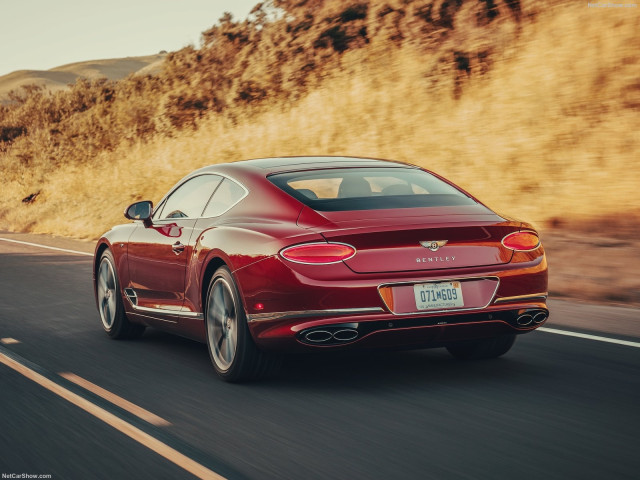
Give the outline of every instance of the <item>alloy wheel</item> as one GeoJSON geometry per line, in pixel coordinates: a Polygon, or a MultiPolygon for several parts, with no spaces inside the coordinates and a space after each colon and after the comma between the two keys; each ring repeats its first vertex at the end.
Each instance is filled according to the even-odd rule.
{"type": "Polygon", "coordinates": [[[229,369],[233,362],[236,354],[237,341],[238,337],[238,319],[235,296],[232,289],[226,280],[222,278],[217,278],[211,287],[209,292],[207,318],[207,331],[210,349],[214,360],[220,370],[224,371],[229,369]]]}
{"type": "Polygon", "coordinates": [[[110,330],[114,323],[116,315],[116,285],[114,269],[108,258],[103,258],[99,267],[98,276],[97,289],[99,309],[102,322],[105,330],[110,330]]]}

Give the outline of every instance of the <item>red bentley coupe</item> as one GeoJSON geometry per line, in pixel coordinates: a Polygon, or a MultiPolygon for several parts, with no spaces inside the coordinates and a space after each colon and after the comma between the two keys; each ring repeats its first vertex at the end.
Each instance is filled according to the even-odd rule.
{"type": "Polygon", "coordinates": [[[271,369],[275,352],[398,347],[404,348],[445,347],[457,358],[473,359],[497,357],[509,351],[517,335],[534,330],[547,319],[547,263],[538,235],[530,225],[498,215],[466,192],[436,174],[411,165],[382,160],[336,157],[263,158],[205,167],[180,180],[154,208],[150,201],[135,202],[124,211],[132,223],[116,226],[99,239],[95,252],[94,289],[103,328],[111,338],[137,337],[148,325],[206,343],[216,372],[226,381],[246,380],[271,369]]]}

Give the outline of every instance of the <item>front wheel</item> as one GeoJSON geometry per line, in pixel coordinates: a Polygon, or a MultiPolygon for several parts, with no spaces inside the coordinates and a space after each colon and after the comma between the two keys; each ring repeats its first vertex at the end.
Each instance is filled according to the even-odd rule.
{"type": "Polygon", "coordinates": [[[487,339],[483,339],[471,341],[466,341],[449,345],[446,347],[450,354],[459,359],[470,360],[496,358],[508,352],[514,344],[516,335],[512,334],[508,334],[497,337],[487,339]]]}
{"type": "Polygon", "coordinates": [[[120,291],[120,287],[115,267],[115,262],[112,254],[109,250],[105,250],[102,254],[96,276],[96,285],[98,306],[103,328],[107,334],[113,339],[136,338],[140,337],[144,331],[145,327],[139,324],[135,324],[129,321],[126,315],[120,291]]]}
{"type": "Polygon", "coordinates": [[[209,284],[206,305],[205,316],[208,350],[214,367],[218,375],[224,380],[230,382],[238,382],[248,380],[267,373],[275,366],[273,358],[268,356],[257,348],[252,338],[247,325],[246,318],[238,290],[230,271],[226,266],[222,266],[215,273],[209,284]]]}

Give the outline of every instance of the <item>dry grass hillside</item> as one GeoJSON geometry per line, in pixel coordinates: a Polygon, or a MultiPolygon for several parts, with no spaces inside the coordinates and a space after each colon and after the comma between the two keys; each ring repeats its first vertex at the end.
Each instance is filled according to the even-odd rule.
{"type": "Polygon", "coordinates": [[[158,73],[167,54],[158,54],[156,55],[87,61],[74,63],[46,70],[21,70],[0,76],[0,103],[7,104],[11,102],[10,92],[20,95],[19,91],[28,92],[31,86],[37,86],[52,92],[69,89],[70,84],[74,83],[80,78],[95,80],[104,78],[110,80],[118,80],[124,78],[133,73],[140,75],[154,74],[158,73]]]}
{"type": "MultiPolygon", "coordinates": [[[[162,72],[152,76],[139,75],[116,81],[79,81],[68,91],[49,94],[37,89],[25,89],[12,104],[0,108],[0,164],[3,180],[0,196],[0,228],[94,238],[111,225],[122,221],[122,208],[135,199],[149,198],[155,201],[182,175],[202,165],[255,157],[303,154],[359,155],[397,159],[425,166],[453,179],[497,210],[532,222],[547,232],[551,226],[569,226],[581,232],[625,231],[627,235],[637,235],[640,216],[640,66],[640,9],[593,8],[568,0],[274,0],[257,6],[248,21],[238,22],[227,16],[203,33],[201,48],[187,48],[167,55],[162,72]],[[35,192],[41,192],[30,205],[20,200],[35,192]]],[[[628,287],[640,293],[640,284],[628,287]]]]}

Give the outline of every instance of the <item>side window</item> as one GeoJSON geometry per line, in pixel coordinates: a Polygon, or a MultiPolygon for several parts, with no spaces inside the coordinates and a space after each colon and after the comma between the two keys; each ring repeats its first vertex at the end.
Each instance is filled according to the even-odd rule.
{"type": "Polygon", "coordinates": [[[241,200],[246,195],[246,190],[235,182],[227,178],[225,178],[215,192],[209,203],[206,207],[202,217],[214,217],[223,214],[241,200]]]}
{"type": "Polygon", "coordinates": [[[207,174],[194,177],[183,184],[170,195],[164,203],[162,210],[158,216],[158,219],[184,218],[196,218],[200,217],[205,206],[216,188],[222,180],[221,176],[207,174]]]}

